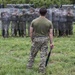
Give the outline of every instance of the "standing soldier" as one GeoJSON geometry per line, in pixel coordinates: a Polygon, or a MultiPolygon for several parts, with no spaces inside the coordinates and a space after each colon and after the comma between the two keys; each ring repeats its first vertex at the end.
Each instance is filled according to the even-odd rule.
{"type": "Polygon", "coordinates": [[[19,16],[19,36],[23,36],[22,37],[26,36],[26,11],[24,9],[21,14],[19,16]]]}
{"type": "Polygon", "coordinates": [[[58,25],[59,31],[59,36],[61,36],[65,35],[65,30],[66,18],[66,14],[65,16],[63,8],[61,8],[59,16],[59,27],[58,25]]]}
{"type": "Polygon", "coordinates": [[[68,8],[67,13],[67,17],[66,15],[67,19],[66,30],[66,35],[72,35],[73,33],[73,23],[72,25],[73,21],[73,13],[72,13],[70,8],[68,8]]]}
{"type": "Polygon", "coordinates": [[[30,70],[31,69],[33,65],[34,60],[38,52],[39,51],[40,51],[40,55],[41,59],[39,67],[39,72],[44,73],[45,73],[45,69],[47,69],[45,67],[46,57],[48,49],[48,40],[49,42],[48,37],[50,38],[50,45],[52,49],[53,47],[53,37],[52,33],[53,29],[52,30],[53,27],[51,21],[50,21],[46,18],[45,17],[45,16],[47,12],[46,8],[42,7],[39,11],[40,15],[41,16],[37,18],[32,21],[30,28],[30,35],[33,45],[32,43],[30,56],[27,66],[30,70]]]}
{"type": "Polygon", "coordinates": [[[14,13],[11,14],[11,22],[12,20],[11,27],[11,32],[12,36],[17,36],[17,26],[18,28],[17,23],[17,19],[18,19],[17,15],[18,17],[17,10],[15,10],[14,13]]]}
{"type": "Polygon", "coordinates": [[[30,30],[30,25],[32,21],[34,18],[34,9],[32,8],[30,8],[28,15],[28,37],[30,33],[29,34],[30,30]]]}
{"type": "Polygon", "coordinates": [[[5,38],[9,36],[9,30],[10,20],[10,16],[8,12],[2,12],[1,15],[2,27],[2,36],[5,38]]]}
{"type": "Polygon", "coordinates": [[[18,28],[18,10],[16,8],[13,13],[11,15],[11,22],[12,20],[11,26],[11,30],[12,36],[17,36],[18,28]]]}
{"type": "Polygon", "coordinates": [[[54,7],[53,6],[52,13],[52,17],[53,29],[53,37],[55,35],[54,31],[55,27],[55,20],[54,22],[55,16],[55,12],[53,12],[57,9],[54,7]]]}
{"type": "Polygon", "coordinates": [[[1,12],[1,18],[0,19],[2,24],[1,28],[2,26],[1,30],[2,28],[2,36],[4,37],[5,32],[4,27],[3,21],[2,21],[4,14],[4,12],[1,12]]]}
{"type": "Polygon", "coordinates": [[[55,9],[55,10],[52,14],[52,16],[53,20],[52,18],[53,26],[53,35],[56,36],[58,35],[58,29],[59,17],[59,13],[58,15],[59,9],[55,9]]]}

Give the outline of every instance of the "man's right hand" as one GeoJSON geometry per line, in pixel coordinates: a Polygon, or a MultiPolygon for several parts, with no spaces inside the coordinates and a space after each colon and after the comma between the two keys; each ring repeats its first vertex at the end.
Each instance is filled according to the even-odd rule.
{"type": "Polygon", "coordinates": [[[50,48],[53,49],[54,48],[54,44],[52,44],[54,43],[50,44],[50,48]]]}

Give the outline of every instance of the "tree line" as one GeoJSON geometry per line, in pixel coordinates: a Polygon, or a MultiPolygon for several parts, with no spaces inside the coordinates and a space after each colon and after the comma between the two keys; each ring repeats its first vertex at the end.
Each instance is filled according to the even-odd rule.
{"type": "Polygon", "coordinates": [[[75,1],[75,0],[0,0],[0,4],[5,4],[3,5],[10,4],[34,4],[36,6],[34,7],[39,7],[45,5],[47,7],[51,6],[49,5],[54,5],[55,4],[59,6],[60,5],[65,4],[69,4],[73,3],[74,5],[75,1]]]}

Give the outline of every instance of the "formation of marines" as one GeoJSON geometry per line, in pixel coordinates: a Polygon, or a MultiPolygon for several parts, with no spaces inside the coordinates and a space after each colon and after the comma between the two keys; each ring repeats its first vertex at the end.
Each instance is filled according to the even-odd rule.
{"type": "Polygon", "coordinates": [[[70,8],[64,9],[63,8],[59,8],[59,9],[58,8],[48,9],[50,13],[51,12],[50,15],[52,15],[49,17],[49,20],[51,20],[53,24],[53,34],[54,36],[65,36],[65,35],[68,36],[68,35],[72,35],[73,34],[73,10],[71,10],[70,8]],[[52,17],[51,16],[52,16],[52,17]],[[51,18],[50,18],[51,17],[51,18]]]}
{"type": "MultiPolygon", "coordinates": [[[[33,19],[37,18],[39,15],[38,10],[40,9],[36,10],[33,8],[29,9],[28,11],[24,9],[20,12],[19,13],[17,9],[13,10],[15,11],[11,13],[6,12],[2,12],[1,14],[1,18],[0,19],[2,23],[2,35],[4,38],[9,36],[9,28],[11,28],[11,36],[14,36],[12,37],[17,36],[23,37],[27,35],[28,36],[29,36],[29,32],[30,24],[31,23],[33,19]]],[[[48,11],[46,15],[47,18],[52,21],[53,25],[53,35],[56,36],[62,36],[66,35],[66,36],[74,34],[73,33],[73,23],[72,25],[73,21],[73,14],[71,9],[69,8],[65,10],[66,9],[60,8],[50,8],[46,10],[48,10],[48,11]]]]}

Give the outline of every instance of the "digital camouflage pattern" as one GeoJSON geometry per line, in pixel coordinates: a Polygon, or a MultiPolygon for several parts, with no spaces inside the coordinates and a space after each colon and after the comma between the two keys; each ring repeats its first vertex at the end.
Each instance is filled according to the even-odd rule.
{"type": "Polygon", "coordinates": [[[2,36],[5,38],[9,36],[9,30],[10,20],[10,16],[8,12],[2,12],[1,16],[2,28],[2,36]]]}
{"type": "Polygon", "coordinates": [[[40,56],[41,58],[39,68],[39,72],[43,72],[41,73],[45,72],[45,66],[46,58],[48,50],[48,37],[35,37],[33,40],[32,44],[31,49],[29,60],[27,66],[28,68],[32,68],[34,61],[35,58],[38,52],[39,50],[40,52],[40,56]]]}

